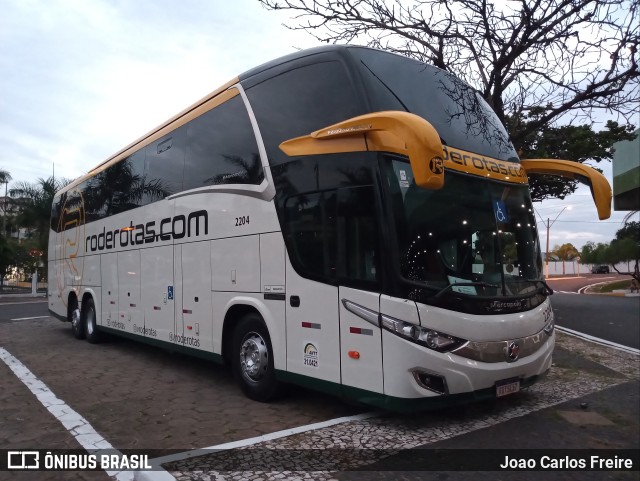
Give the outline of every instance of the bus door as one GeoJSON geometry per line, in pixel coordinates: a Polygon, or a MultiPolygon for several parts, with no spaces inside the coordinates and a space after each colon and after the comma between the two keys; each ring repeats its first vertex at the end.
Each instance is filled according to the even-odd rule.
{"type": "Polygon", "coordinates": [[[354,186],[337,189],[337,241],[340,321],[340,349],[342,385],[349,386],[376,392],[383,392],[382,343],[378,315],[380,308],[379,266],[380,238],[377,227],[376,204],[375,192],[372,186],[354,186]]]}
{"type": "Polygon", "coordinates": [[[338,288],[333,286],[300,277],[293,268],[287,257],[286,270],[286,288],[287,298],[286,302],[287,368],[288,372],[300,374],[336,383],[340,383],[340,370],[339,335],[338,288]]]}
{"type": "Polygon", "coordinates": [[[204,350],[208,352],[213,352],[212,297],[211,256],[211,245],[209,241],[175,245],[176,253],[175,258],[181,262],[175,267],[176,277],[176,333],[183,332],[182,344],[186,347],[204,350]]]}
{"type": "Polygon", "coordinates": [[[286,262],[286,303],[287,371],[336,383],[340,383],[340,367],[338,287],[322,281],[335,279],[337,264],[335,244],[335,210],[336,196],[335,191],[307,193],[290,197],[285,203],[286,220],[290,238],[290,246],[286,262]],[[302,277],[292,265],[293,261],[301,273],[308,277],[302,277]]]}

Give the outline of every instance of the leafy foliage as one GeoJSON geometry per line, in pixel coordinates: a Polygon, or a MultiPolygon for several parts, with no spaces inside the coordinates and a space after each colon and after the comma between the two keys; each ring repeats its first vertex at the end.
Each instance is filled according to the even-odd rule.
{"type": "Polygon", "coordinates": [[[598,243],[597,245],[592,242],[587,242],[583,247],[581,253],[581,262],[591,264],[607,264],[612,266],[617,271],[615,265],[624,262],[634,262],[634,269],[631,275],[640,282],[640,222],[632,221],[625,223],[624,227],[620,229],[616,232],[616,238],[609,243],[598,243]]]}
{"type": "Polygon", "coordinates": [[[70,182],[68,179],[56,179],[50,177],[46,179],[39,178],[36,183],[20,182],[10,190],[10,194],[19,208],[19,213],[16,219],[17,224],[23,227],[28,227],[31,231],[31,236],[36,239],[36,248],[43,252],[43,258],[47,259],[49,226],[53,199],[57,191],[70,182]]]}
{"type": "MultiPolygon", "coordinates": [[[[594,131],[591,125],[567,125],[557,126],[545,125],[538,130],[530,133],[514,145],[522,158],[552,158],[572,160],[578,162],[612,160],[614,151],[613,143],[623,140],[633,140],[635,136],[632,125],[621,125],[616,122],[608,121],[605,130],[599,131],[594,131]]],[[[532,200],[538,201],[550,198],[564,198],[575,191],[577,187],[577,181],[569,181],[565,179],[547,175],[531,175],[529,180],[532,200]]],[[[538,116],[544,114],[545,109],[533,109],[531,113],[524,118],[508,118],[507,126],[511,132],[518,130],[524,124],[535,121],[538,116]]]]}
{"type": "Polygon", "coordinates": [[[579,254],[578,250],[570,243],[567,243],[559,246],[555,246],[551,253],[556,257],[563,262],[563,274],[565,274],[565,261],[570,261],[576,258],[579,254]]]}

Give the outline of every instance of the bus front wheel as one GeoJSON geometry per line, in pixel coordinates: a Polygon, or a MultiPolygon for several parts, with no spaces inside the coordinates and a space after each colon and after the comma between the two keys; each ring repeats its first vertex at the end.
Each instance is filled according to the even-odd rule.
{"type": "Polygon", "coordinates": [[[276,379],[273,358],[273,352],[268,331],[261,317],[255,313],[251,313],[242,317],[234,332],[232,346],[232,368],[234,377],[247,397],[260,402],[267,402],[273,399],[279,394],[280,389],[279,383],[276,379]]]}

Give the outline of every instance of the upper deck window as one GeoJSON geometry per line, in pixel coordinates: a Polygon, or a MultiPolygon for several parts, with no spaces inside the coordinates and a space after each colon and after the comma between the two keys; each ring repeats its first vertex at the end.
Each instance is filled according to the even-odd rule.
{"type": "Polygon", "coordinates": [[[352,82],[342,64],[337,61],[327,61],[300,67],[268,79],[248,89],[247,94],[261,130],[271,165],[291,160],[278,147],[281,142],[299,136],[307,135],[311,132],[346,119],[362,114],[363,112],[352,82]]]}
{"type": "Polygon", "coordinates": [[[184,172],[183,190],[219,184],[260,184],[264,177],[259,151],[248,114],[240,96],[236,96],[190,122],[187,127],[187,151],[184,172]]]}

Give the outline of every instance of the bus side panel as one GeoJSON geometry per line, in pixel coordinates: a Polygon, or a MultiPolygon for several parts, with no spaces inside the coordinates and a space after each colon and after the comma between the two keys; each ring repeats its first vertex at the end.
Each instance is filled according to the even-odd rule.
{"type": "Polygon", "coordinates": [[[144,308],[144,332],[146,337],[171,343],[170,334],[174,329],[174,302],[172,294],[174,282],[174,245],[167,245],[141,250],[141,268],[142,282],[141,297],[144,308]]]}
{"type": "Polygon", "coordinates": [[[134,333],[134,326],[139,327],[143,325],[141,313],[140,284],[141,280],[140,271],[140,250],[133,250],[125,252],[119,252],[117,255],[118,271],[118,292],[119,322],[113,323],[111,327],[131,333],[134,333]]]}
{"type": "Polygon", "coordinates": [[[238,237],[216,240],[211,243],[211,281],[213,291],[250,292],[260,292],[260,262],[259,235],[238,237]]]}
{"type": "Polygon", "coordinates": [[[286,370],[286,340],[285,311],[286,302],[285,285],[285,249],[284,242],[281,232],[260,235],[261,286],[265,298],[264,302],[274,319],[273,331],[270,327],[271,340],[274,353],[274,365],[276,369],[286,370]]]}
{"type": "Polygon", "coordinates": [[[181,263],[181,269],[182,275],[181,279],[176,278],[176,290],[182,293],[181,312],[176,314],[176,318],[182,319],[185,339],[184,345],[188,347],[213,352],[213,326],[211,312],[212,293],[211,288],[211,270],[210,241],[182,244],[181,263]]]}
{"type": "Polygon", "coordinates": [[[108,327],[112,327],[112,323],[118,320],[118,276],[117,253],[111,253],[100,255],[101,263],[102,306],[102,314],[98,324],[108,327]]]}
{"type": "Polygon", "coordinates": [[[61,268],[61,261],[57,260],[52,260],[48,262],[48,308],[59,316],[66,317],[67,314],[65,305],[63,303],[60,290],[60,284],[58,281],[58,274],[61,268]]]}
{"type": "MultiPolygon", "coordinates": [[[[380,328],[368,322],[349,311],[340,303],[340,340],[342,384],[379,393],[383,393],[382,344],[380,328]]],[[[351,301],[375,312],[379,312],[380,297],[379,293],[373,293],[340,286],[339,291],[340,301],[344,299],[351,301]]]]}
{"type": "Polygon", "coordinates": [[[94,255],[90,256],[85,256],[83,265],[83,269],[82,286],[101,287],[101,272],[100,265],[101,263],[99,255],[94,255]]]}

